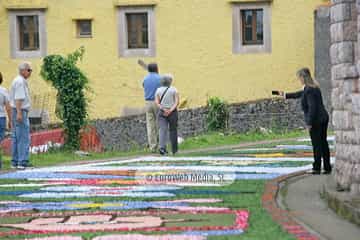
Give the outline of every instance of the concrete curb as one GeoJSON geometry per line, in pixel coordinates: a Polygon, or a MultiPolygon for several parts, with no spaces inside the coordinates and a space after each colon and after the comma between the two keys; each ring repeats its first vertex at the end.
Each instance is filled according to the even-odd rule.
{"type": "Polygon", "coordinates": [[[284,230],[299,240],[319,240],[322,238],[313,231],[311,231],[308,227],[301,223],[296,219],[296,213],[285,210],[280,207],[277,201],[278,193],[279,195],[280,185],[286,181],[292,178],[304,176],[307,172],[303,171],[279,177],[270,181],[266,183],[264,192],[262,198],[262,202],[263,206],[268,212],[272,217],[274,221],[281,225],[284,230]]]}

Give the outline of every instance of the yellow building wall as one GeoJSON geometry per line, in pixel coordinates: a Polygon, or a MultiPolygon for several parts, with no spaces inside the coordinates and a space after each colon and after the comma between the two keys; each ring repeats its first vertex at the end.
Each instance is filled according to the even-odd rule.
{"type": "MultiPolygon", "coordinates": [[[[260,54],[232,54],[232,4],[227,0],[158,0],[155,8],[156,24],[156,58],[143,58],[146,62],[155,61],[159,63],[161,73],[172,73],[175,77],[174,83],[183,98],[187,98],[189,107],[205,105],[208,96],[219,96],[230,102],[238,102],[270,97],[272,89],[294,90],[300,86],[295,77],[296,70],[304,65],[314,69],[314,9],[324,0],[273,0],[271,6],[272,52],[260,54]]],[[[48,54],[66,54],[83,45],[86,50],[84,59],[80,66],[89,77],[93,91],[89,110],[91,118],[102,118],[118,116],[124,107],[139,108],[143,106],[143,97],[142,80],[146,73],[137,64],[137,58],[121,58],[118,54],[118,29],[117,8],[112,0],[21,0],[19,4],[32,4],[47,5],[46,19],[48,54]],[[93,38],[76,38],[74,16],[93,17],[93,38]]],[[[8,87],[16,74],[18,65],[23,59],[10,59],[8,11],[4,6],[11,1],[0,1],[0,70],[5,78],[4,86],[8,87]]],[[[42,59],[26,59],[33,63],[34,72],[30,82],[32,91],[39,94],[47,94],[52,91],[50,86],[42,80],[39,74],[42,59]]],[[[53,105],[55,97],[50,97],[48,105],[53,105]]]]}

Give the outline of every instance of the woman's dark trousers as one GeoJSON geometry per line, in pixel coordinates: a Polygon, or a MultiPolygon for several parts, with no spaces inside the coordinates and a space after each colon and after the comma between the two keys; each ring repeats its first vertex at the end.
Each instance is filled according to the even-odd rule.
{"type": "Polygon", "coordinates": [[[314,124],[311,129],[310,132],[311,139],[313,147],[314,157],[313,170],[319,172],[321,171],[321,159],[323,159],[324,166],[324,170],[328,172],[331,172],[330,158],[330,153],[329,146],[327,140],[327,135],[328,121],[326,121],[326,122],[318,124],[314,124]]]}
{"type": "Polygon", "coordinates": [[[178,150],[178,136],[177,132],[178,118],[178,114],[177,110],[174,110],[169,116],[165,117],[161,111],[160,111],[158,115],[159,131],[159,142],[160,148],[165,149],[166,149],[166,143],[168,138],[168,134],[170,131],[170,140],[172,149],[172,153],[176,153],[178,150]]]}

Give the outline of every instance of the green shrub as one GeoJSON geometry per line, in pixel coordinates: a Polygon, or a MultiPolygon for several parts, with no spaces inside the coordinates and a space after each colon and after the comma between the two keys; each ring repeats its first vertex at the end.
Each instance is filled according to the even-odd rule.
{"type": "Polygon", "coordinates": [[[217,97],[212,97],[208,99],[207,104],[208,109],[207,122],[207,127],[209,131],[216,131],[220,130],[224,131],[228,128],[229,112],[229,108],[227,103],[223,100],[217,97]]]}
{"type": "Polygon", "coordinates": [[[50,82],[57,91],[57,115],[63,122],[65,134],[65,148],[70,150],[79,149],[80,143],[80,130],[85,124],[87,116],[87,108],[88,102],[85,94],[88,89],[89,91],[88,80],[84,73],[76,66],[77,62],[82,59],[85,49],[82,47],[73,53],[65,57],[58,55],[51,55],[44,58],[42,67],[41,68],[41,75],[45,80],[50,82]]]}

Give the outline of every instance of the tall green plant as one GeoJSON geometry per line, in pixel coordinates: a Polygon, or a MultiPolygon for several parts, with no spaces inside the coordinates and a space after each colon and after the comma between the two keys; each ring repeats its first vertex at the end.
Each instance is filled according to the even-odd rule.
{"type": "Polygon", "coordinates": [[[228,125],[229,115],[229,111],[228,104],[224,101],[218,97],[212,97],[208,99],[207,104],[208,108],[207,123],[208,130],[212,131],[225,130],[227,129],[228,125]]]}
{"type": "Polygon", "coordinates": [[[80,130],[85,124],[87,116],[87,108],[88,102],[85,93],[89,89],[88,84],[88,80],[86,76],[76,65],[79,60],[82,60],[85,51],[86,50],[82,47],[65,57],[58,55],[51,55],[44,58],[42,67],[41,68],[41,75],[44,79],[52,84],[54,88],[58,91],[57,96],[57,116],[63,121],[65,134],[65,147],[71,150],[80,148],[80,130]]]}

